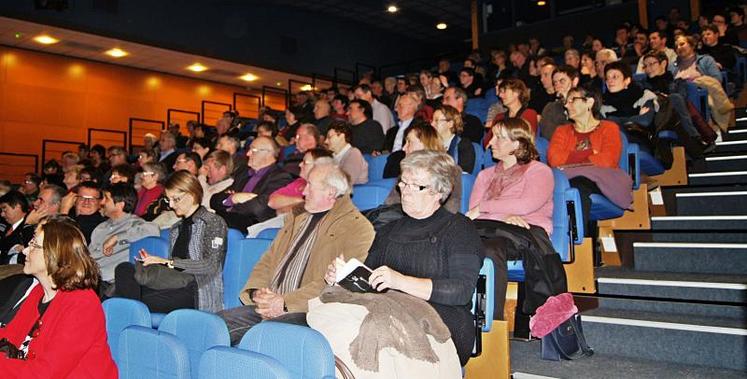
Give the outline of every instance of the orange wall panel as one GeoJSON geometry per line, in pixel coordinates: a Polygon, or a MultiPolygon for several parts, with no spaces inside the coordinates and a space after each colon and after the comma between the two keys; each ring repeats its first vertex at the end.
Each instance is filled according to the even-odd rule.
{"type": "MultiPolygon", "coordinates": [[[[131,117],[166,121],[168,108],[200,112],[203,99],[232,104],[234,92],[247,93],[244,88],[126,67],[0,46],[0,152],[38,154],[41,160],[42,139],[53,139],[86,142],[88,128],[94,128],[127,131],[131,117]]],[[[16,173],[9,166],[0,165],[0,179],[16,173]]],[[[194,116],[179,115],[183,133],[187,130],[183,120],[194,116]]],[[[142,131],[134,139],[136,145],[142,143],[142,131]]],[[[58,154],[59,147],[54,147],[48,154],[58,154]]]]}

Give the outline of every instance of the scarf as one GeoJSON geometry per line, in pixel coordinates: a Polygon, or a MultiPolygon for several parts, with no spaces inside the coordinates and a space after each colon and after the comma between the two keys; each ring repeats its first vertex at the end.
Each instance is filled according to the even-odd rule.
{"type": "Polygon", "coordinates": [[[327,212],[314,213],[304,221],[298,233],[291,243],[289,253],[284,256],[279,265],[272,279],[270,288],[275,292],[279,294],[284,294],[292,292],[299,288],[312,248],[318,235],[316,231],[319,224],[327,212]]]}
{"type": "Polygon", "coordinates": [[[506,188],[512,184],[522,179],[527,169],[529,168],[529,164],[522,164],[518,163],[509,168],[504,171],[503,164],[500,162],[494,166],[493,175],[484,196],[483,200],[490,200],[499,198],[504,188],[506,188]]]}

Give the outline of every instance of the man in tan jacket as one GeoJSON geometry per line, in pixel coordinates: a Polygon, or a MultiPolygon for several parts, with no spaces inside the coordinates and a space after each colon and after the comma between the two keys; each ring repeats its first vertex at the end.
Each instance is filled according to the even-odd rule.
{"type": "Polygon", "coordinates": [[[349,179],[331,160],[322,158],[316,162],[303,193],[305,197],[304,212],[298,215],[288,214],[285,224],[268,250],[256,265],[239,297],[245,306],[224,310],[218,314],[226,321],[230,333],[232,345],[236,345],[249,328],[265,319],[305,324],[305,313],[308,308],[308,300],[319,295],[325,286],[324,277],[329,264],[342,253],[346,259],[355,258],[364,261],[374,238],[374,227],[354,206],[348,194],[351,186],[349,179]]]}

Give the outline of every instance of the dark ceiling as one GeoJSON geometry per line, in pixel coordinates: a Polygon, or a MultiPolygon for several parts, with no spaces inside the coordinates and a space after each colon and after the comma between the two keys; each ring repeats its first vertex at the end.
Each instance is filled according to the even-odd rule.
{"type": "Polygon", "coordinates": [[[262,3],[287,6],[364,23],[393,33],[405,35],[417,40],[431,42],[448,40],[449,42],[464,41],[470,37],[470,0],[402,0],[398,1],[366,0],[269,0],[262,3]],[[392,14],[386,11],[389,5],[395,5],[399,8],[398,12],[392,14]],[[440,22],[445,22],[449,27],[445,30],[438,30],[435,25],[440,22]]]}

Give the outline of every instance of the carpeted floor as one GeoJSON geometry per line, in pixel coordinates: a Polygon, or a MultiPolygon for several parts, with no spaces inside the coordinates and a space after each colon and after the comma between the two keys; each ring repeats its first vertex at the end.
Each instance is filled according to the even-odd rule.
{"type": "Polygon", "coordinates": [[[540,360],[540,342],[536,340],[529,342],[511,340],[510,344],[511,368],[512,373],[522,373],[546,376],[554,378],[583,379],[606,379],[627,378],[644,379],[650,378],[663,379],[700,379],[704,378],[735,379],[743,379],[747,377],[747,372],[742,372],[709,368],[697,366],[689,366],[636,359],[615,357],[596,354],[591,357],[575,361],[565,361],[557,362],[540,360]]]}

